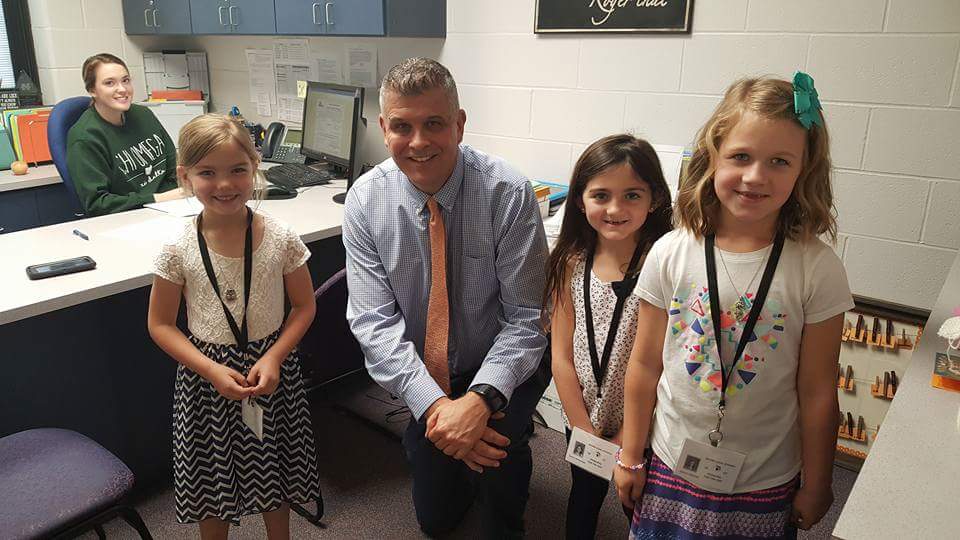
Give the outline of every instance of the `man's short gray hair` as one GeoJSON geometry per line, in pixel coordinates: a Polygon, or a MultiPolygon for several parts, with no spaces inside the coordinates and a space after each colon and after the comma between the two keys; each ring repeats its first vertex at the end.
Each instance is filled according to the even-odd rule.
{"type": "Polygon", "coordinates": [[[400,96],[416,96],[435,88],[440,88],[444,90],[454,112],[460,110],[456,84],[448,69],[438,62],[432,59],[420,57],[406,59],[391,68],[383,78],[379,93],[379,101],[381,112],[384,112],[386,93],[390,92],[400,96]]]}

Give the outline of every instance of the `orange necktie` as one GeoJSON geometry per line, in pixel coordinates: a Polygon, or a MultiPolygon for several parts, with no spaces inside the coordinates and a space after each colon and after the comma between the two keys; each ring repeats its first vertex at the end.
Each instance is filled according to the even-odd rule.
{"type": "Polygon", "coordinates": [[[445,230],[442,214],[436,201],[432,196],[426,201],[430,212],[429,229],[431,252],[431,281],[423,359],[428,371],[446,394],[450,394],[448,355],[449,312],[446,275],[445,230]]]}

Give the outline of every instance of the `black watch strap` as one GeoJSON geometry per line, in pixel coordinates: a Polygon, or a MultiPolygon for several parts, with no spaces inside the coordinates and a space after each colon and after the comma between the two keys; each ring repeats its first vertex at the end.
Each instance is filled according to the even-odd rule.
{"type": "Polygon", "coordinates": [[[490,384],[477,384],[470,387],[468,391],[476,393],[482,397],[492,414],[502,410],[507,406],[507,401],[505,397],[500,391],[490,384]]]}

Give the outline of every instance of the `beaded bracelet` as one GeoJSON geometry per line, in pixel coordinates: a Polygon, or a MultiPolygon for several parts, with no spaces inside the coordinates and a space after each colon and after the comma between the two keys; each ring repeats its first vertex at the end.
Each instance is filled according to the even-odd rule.
{"type": "Polygon", "coordinates": [[[616,451],[616,464],[622,468],[633,472],[641,470],[645,468],[647,464],[646,460],[642,460],[639,464],[633,465],[626,465],[621,461],[621,457],[622,447],[616,451]]]}

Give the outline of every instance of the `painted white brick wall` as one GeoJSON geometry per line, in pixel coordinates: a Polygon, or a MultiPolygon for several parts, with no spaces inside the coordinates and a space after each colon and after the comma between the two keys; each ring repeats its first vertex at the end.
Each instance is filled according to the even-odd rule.
{"type": "MultiPolygon", "coordinates": [[[[381,73],[406,56],[422,55],[437,58],[450,68],[461,87],[461,99],[468,115],[466,142],[504,157],[530,177],[565,181],[580,152],[595,138],[619,130],[631,131],[659,144],[688,145],[733,78],[757,73],[790,77],[795,69],[808,70],[817,80],[831,132],[841,236],[837,245],[856,293],[920,307],[931,307],[960,244],[960,34],[960,0],[696,0],[692,36],[533,35],[534,0],[447,0],[448,35],[446,39],[370,39],[379,48],[381,73]]],[[[215,111],[237,104],[250,113],[244,47],[270,47],[270,37],[127,37],[122,33],[121,0],[29,0],[44,94],[48,103],[83,92],[78,61],[108,46],[128,60],[135,78],[142,80],[142,51],[173,47],[208,51],[215,111]]],[[[361,142],[361,159],[374,162],[386,156],[376,122],[376,95],[371,91],[364,108],[370,123],[361,142]]],[[[353,38],[310,38],[311,49],[338,48],[353,38]]],[[[252,119],[265,122],[272,120],[247,113],[252,119]]]]}

